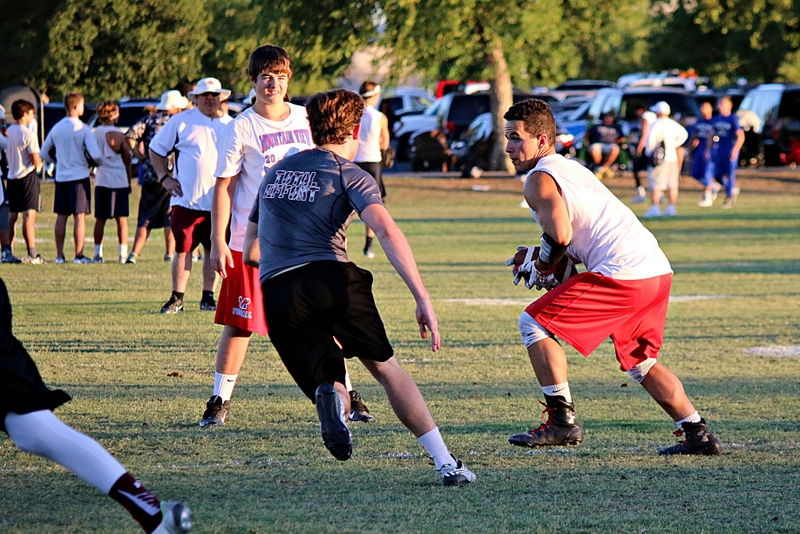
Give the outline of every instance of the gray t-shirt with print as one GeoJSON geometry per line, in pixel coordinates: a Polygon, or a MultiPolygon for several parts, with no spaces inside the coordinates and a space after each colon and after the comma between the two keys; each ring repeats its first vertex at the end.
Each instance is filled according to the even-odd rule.
{"type": "Polygon", "coordinates": [[[370,204],[382,204],[380,191],[374,178],[349,160],[321,148],[315,148],[287,157],[271,168],[262,183],[249,220],[258,224],[258,235],[261,254],[260,266],[260,278],[262,282],[290,268],[310,262],[328,260],[347,262],[346,241],[348,227],[355,210],[359,214],[370,204]]]}

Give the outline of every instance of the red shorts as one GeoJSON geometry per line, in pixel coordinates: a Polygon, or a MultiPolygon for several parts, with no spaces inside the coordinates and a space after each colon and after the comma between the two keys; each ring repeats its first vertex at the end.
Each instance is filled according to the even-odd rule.
{"type": "Polygon", "coordinates": [[[526,308],[526,312],[543,326],[586,356],[610,336],[614,344],[617,358],[623,371],[627,371],[647,358],[656,358],[662,345],[671,284],[672,274],[641,280],[618,280],[593,272],[585,272],[571,278],[565,283],[548,292],[526,308]]]}
{"type": "Polygon", "coordinates": [[[243,263],[241,252],[230,250],[235,267],[226,269],[227,277],[223,279],[219,294],[215,319],[215,323],[234,327],[263,336],[267,336],[267,326],[265,318],[262,293],[258,268],[251,267],[243,263]]]}
{"type": "Polygon", "coordinates": [[[172,207],[171,224],[170,224],[175,241],[175,253],[188,253],[201,244],[210,250],[211,221],[211,212],[188,209],[177,205],[172,207]]]}

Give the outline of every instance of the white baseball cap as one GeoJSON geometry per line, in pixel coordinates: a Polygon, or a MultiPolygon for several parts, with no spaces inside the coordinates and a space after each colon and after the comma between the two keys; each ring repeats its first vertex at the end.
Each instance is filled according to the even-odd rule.
{"type": "Polygon", "coordinates": [[[161,95],[161,99],[159,103],[156,107],[157,110],[185,109],[188,104],[188,100],[186,97],[182,96],[180,92],[176,90],[170,90],[165,92],[161,95]]]}
{"type": "Polygon", "coordinates": [[[223,89],[219,80],[212,77],[204,78],[198,81],[196,89],[188,93],[189,96],[194,96],[209,92],[219,94],[221,99],[224,100],[228,98],[231,93],[231,91],[227,89],[223,89]]]}
{"type": "Polygon", "coordinates": [[[659,101],[650,108],[651,112],[661,115],[669,115],[671,111],[670,106],[664,101],[659,101]]]}

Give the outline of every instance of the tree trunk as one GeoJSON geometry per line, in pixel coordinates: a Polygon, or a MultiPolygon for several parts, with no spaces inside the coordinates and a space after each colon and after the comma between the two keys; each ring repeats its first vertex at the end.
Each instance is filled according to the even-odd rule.
{"type": "Polygon", "coordinates": [[[486,61],[491,65],[494,75],[490,80],[490,94],[491,110],[493,119],[495,139],[490,158],[489,166],[491,170],[505,171],[511,174],[515,174],[514,168],[509,158],[505,152],[505,139],[504,134],[505,120],[503,116],[513,103],[513,94],[510,76],[500,40],[495,40],[486,61]]]}

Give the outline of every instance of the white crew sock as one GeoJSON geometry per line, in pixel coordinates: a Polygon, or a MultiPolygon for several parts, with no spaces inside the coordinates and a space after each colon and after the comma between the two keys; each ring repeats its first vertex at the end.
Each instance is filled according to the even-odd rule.
{"type": "Polygon", "coordinates": [[[443,465],[448,464],[455,465],[455,460],[450,453],[441,436],[437,426],[434,429],[419,437],[418,441],[424,448],[434,461],[436,469],[439,470],[443,465]]]}
{"type": "Polygon", "coordinates": [[[220,396],[224,402],[230,400],[237,380],[238,374],[226,374],[215,372],[214,395],[220,396]]]}
{"type": "Polygon", "coordinates": [[[119,257],[123,259],[123,260],[127,258],[128,252],[128,245],[126,244],[120,244],[119,247],[119,257]]]}
{"type": "Polygon", "coordinates": [[[95,257],[102,257],[103,255],[103,245],[101,244],[95,244],[94,247],[94,253],[95,257]]]}
{"type": "Polygon", "coordinates": [[[701,418],[696,410],[695,412],[687,417],[675,422],[680,430],[683,430],[683,423],[687,422],[690,423],[699,423],[701,420],[701,418]]]}
{"type": "Polygon", "coordinates": [[[550,396],[560,396],[565,398],[566,402],[572,403],[572,399],[570,390],[568,382],[563,383],[549,386],[542,386],[541,388],[544,394],[550,396]]]}
{"type": "Polygon", "coordinates": [[[353,391],[353,388],[350,377],[349,372],[346,371],[345,376],[345,385],[348,392],[353,391]]]}
{"type": "Polygon", "coordinates": [[[26,452],[49,459],[71,471],[80,478],[107,495],[114,484],[127,470],[107,451],[95,440],[73,429],[61,421],[50,410],[42,410],[22,415],[10,412],[6,417],[5,426],[9,436],[20,449],[26,452]]]}

